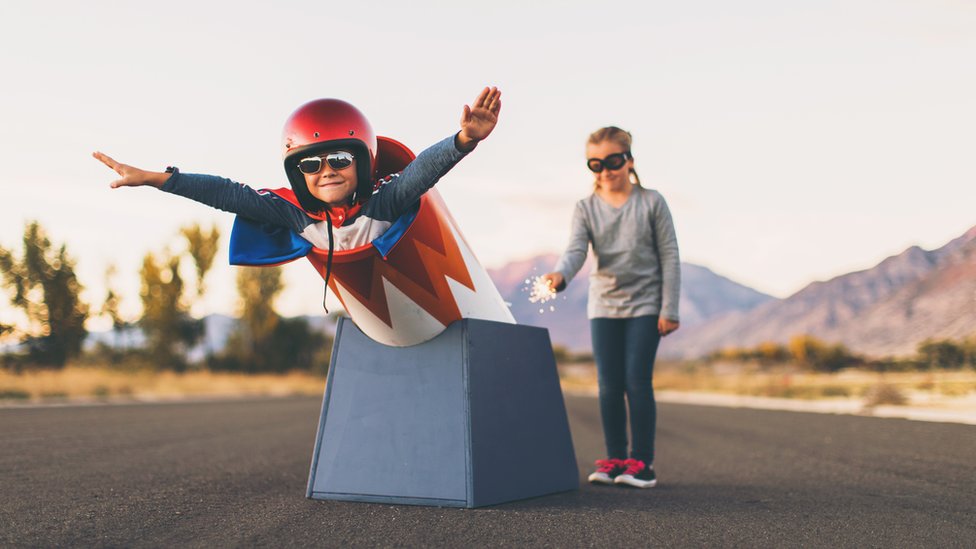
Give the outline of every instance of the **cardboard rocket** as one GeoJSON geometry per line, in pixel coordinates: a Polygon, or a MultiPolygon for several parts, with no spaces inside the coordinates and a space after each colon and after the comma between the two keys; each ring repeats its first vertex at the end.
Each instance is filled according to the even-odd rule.
{"type": "MultiPolygon", "coordinates": [[[[338,323],[306,492],[308,498],[474,508],[579,488],[579,481],[572,440],[548,332],[540,327],[518,326],[488,275],[471,250],[436,190],[430,190],[377,239],[359,248],[334,251],[328,277],[328,250],[319,249],[292,231],[237,218],[231,238],[231,263],[249,265],[277,265],[305,256],[342,303],[350,317],[338,323]],[[544,465],[541,470],[523,467],[526,456],[544,465]]],[[[379,174],[399,172],[414,157],[407,148],[393,140],[379,138],[379,174]]],[[[290,188],[270,191],[300,208],[290,188]]]]}

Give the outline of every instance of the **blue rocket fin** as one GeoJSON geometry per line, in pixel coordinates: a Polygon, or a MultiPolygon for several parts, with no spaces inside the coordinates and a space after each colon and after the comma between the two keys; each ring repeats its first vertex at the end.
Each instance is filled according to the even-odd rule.
{"type": "Polygon", "coordinates": [[[271,266],[286,263],[305,256],[309,253],[313,245],[289,229],[268,224],[264,224],[237,215],[234,223],[230,239],[230,264],[246,266],[271,266]]]}
{"type": "Polygon", "coordinates": [[[402,214],[382,235],[375,239],[371,243],[381,255],[385,259],[400,240],[411,225],[418,214],[419,208],[419,201],[413,207],[402,214]]]}

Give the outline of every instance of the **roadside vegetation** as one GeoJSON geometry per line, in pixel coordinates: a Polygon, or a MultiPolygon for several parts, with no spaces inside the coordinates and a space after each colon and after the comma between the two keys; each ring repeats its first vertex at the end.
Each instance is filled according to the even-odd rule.
{"type": "Polygon", "coordinates": [[[64,245],[55,245],[37,222],[27,223],[19,252],[0,245],[0,295],[10,303],[0,318],[0,400],[28,401],[68,399],[169,398],[179,395],[215,396],[240,395],[321,394],[333,340],[324,326],[314,326],[305,318],[282,318],[274,309],[274,301],[284,288],[281,267],[238,268],[236,283],[239,297],[238,320],[225,345],[218,349],[204,341],[204,320],[190,315],[191,304],[206,292],[206,276],[217,254],[220,235],[215,227],[206,231],[197,225],[186,227],[164,249],[146,252],[139,272],[142,313],[138,318],[125,318],[120,312],[120,297],[115,293],[117,270],[111,266],[105,274],[108,291],[98,307],[81,301],[82,286],[75,273],[75,262],[64,245]],[[111,333],[96,344],[85,346],[87,320],[100,316],[111,321],[111,333]]]}
{"type": "Polygon", "coordinates": [[[24,371],[18,374],[8,370],[0,370],[0,400],[15,403],[42,402],[46,403],[115,401],[122,400],[147,401],[161,401],[185,398],[224,398],[246,396],[270,396],[274,397],[303,395],[314,396],[321,395],[325,385],[324,377],[305,372],[249,374],[200,370],[181,372],[171,371],[118,369],[104,366],[71,364],[60,370],[45,369],[24,371]]]}
{"type": "MultiPolygon", "coordinates": [[[[654,378],[656,389],[689,392],[703,392],[765,397],[803,399],[860,399],[866,407],[886,405],[929,404],[976,397],[976,337],[961,341],[931,340],[921,343],[912,357],[869,358],[852,353],[842,345],[829,344],[810,336],[796,336],[787,344],[765,343],[752,348],[736,348],[721,350],[699,360],[687,361],[657,361],[654,378]]],[[[591,355],[573,354],[559,347],[560,375],[565,388],[582,392],[596,392],[597,382],[591,355]]]]}
{"type": "MultiPolygon", "coordinates": [[[[56,245],[36,221],[26,224],[19,252],[0,243],[0,297],[9,303],[0,312],[0,401],[24,402],[70,400],[152,399],[201,396],[322,394],[333,338],[324,325],[313,326],[306,318],[282,318],[273,306],[284,285],[280,267],[237,268],[238,319],[224,346],[216,347],[205,341],[204,321],[191,315],[192,304],[206,292],[206,278],[219,248],[220,235],[216,228],[185,227],[163,248],[146,253],[139,273],[141,316],[129,319],[122,314],[115,267],[105,273],[107,291],[100,304],[87,304],[81,298],[83,287],[75,273],[75,261],[64,245],[56,245]],[[111,322],[111,332],[94,345],[85,345],[88,320],[98,317],[111,322]]],[[[931,340],[921,343],[912,357],[864,358],[842,346],[801,334],[785,344],[769,342],[750,348],[726,348],[697,361],[657,362],[654,385],[658,390],[695,391],[800,399],[862,399],[867,407],[976,396],[976,336],[963,340],[931,340]]],[[[592,355],[575,354],[557,346],[553,349],[565,390],[595,393],[597,385],[592,355]]]]}

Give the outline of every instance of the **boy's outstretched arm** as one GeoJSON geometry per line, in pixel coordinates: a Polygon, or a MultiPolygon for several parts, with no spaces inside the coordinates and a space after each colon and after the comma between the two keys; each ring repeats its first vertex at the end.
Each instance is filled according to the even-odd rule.
{"type": "Polygon", "coordinates": [[[479,141],[485,139],[493,130],[497,123],[501,105],[501,91],[494,87],[485,87],[471,106],[464,105],[460,122],[461,130],[456,137],[455,144],[460,152],[469,152],[473,150],[479,141]]]}
{"type": "Polygon", "coordinates": [[[91,155],[100,161],[118,174],[121,177],[111,183],[111,188],[116,188],[126,186],[152,186],[157,188],[161,187],[170,178],[171,174],[163,172],[153,172],[144,170],[118,162],[101,152],[95,152],[91,155]]]}
{"type": "Polygon", "coordinates": [[[497,124],[501,103],[501,91],[494,87],[486,87],[480,93],[471,106],[465,105],[460,122],[461,130],[452,136],[445,139],[422,151],[403,171],[387,182],[396,184],[385,184],[374,193],[368,204],[370,218],[393,221],[409,208],[461,159],[475,148],[478,142],[489,136],[497,124]]]}
{"type": "Polygon", "coordinates": [[[300,234],[309,225],[316,222],[297,207],[269,192],[259,191],[228,179],[210,175],[158,172],[144,170],[120,163],[101,152],[94,152],[93,156],[114,171],[121,177],[111,183],[111,188],[147,186],[155,187],[165,192],[184,197],[221,210],[237,214],[258,222],[286,228],[300,234]]]}

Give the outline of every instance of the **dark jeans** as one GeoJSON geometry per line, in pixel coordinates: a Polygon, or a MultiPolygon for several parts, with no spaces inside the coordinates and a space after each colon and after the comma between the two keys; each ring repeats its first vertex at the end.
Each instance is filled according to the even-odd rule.
{"type": "Polygon", "coordinates": [[[658,315],[629,318],[595,318],[590,320],[594,356],[597,364],[600,407],[607,453],[609,458],[626,459],[628,442],[626,429],[627,417],[624,401],[625,394],[629,410],[631,433],[633,444],[630,456],[649,464],[653,463],[656,422],[656,404],[654,398],[652,380],[654,363],[660,338],[657,325],[658,315]]]}

